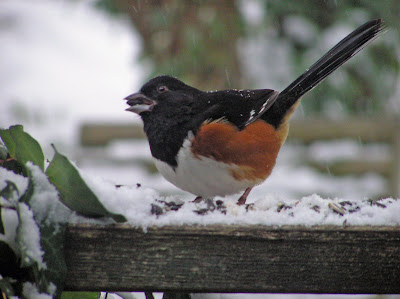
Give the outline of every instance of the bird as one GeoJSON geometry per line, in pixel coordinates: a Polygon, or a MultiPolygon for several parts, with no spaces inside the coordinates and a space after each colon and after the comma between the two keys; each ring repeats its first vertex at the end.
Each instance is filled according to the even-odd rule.
{"type": "Polygon", "coordinates": [[[315,87],[329,75],[383,33],[385,28],[381,19],[376,19],[363,24],[344,38],[281,92],[270,89],[259,89],[203,91],[188,85],[173,76],[163,75],[151,79],[141,87],[139,91],[124,98],[129,106],[126,111],[137,113],[143,121],[143,128],[147,137],[152,157],[158,170],[164,178],[179,188],[195,195],[194,202],[199,202],[203,199],[211,199],[217,196],[223,197],[243,192],[237,201],[237,205],[244,205],[252,188],[264,182],[270,175],[276,163],[278,154],[287,137],[289,129],[289,121],[304,95],[315,87]]]}

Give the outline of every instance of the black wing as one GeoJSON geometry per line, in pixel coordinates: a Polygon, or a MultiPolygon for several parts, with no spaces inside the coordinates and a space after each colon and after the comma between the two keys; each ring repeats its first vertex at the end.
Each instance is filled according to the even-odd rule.
{"type": "Polygon", "coordinates": [[[257,90],[225,90],[205,93],[206,96],[203,99],[197,106],[195,110],[200,111],[196,113],[196,119],[202,122],[207,121],[226,120],[232,123],[241,130],[256,120],[271,107],[277,98],[279,93],[270,89],[261,89],[257,90]]]}

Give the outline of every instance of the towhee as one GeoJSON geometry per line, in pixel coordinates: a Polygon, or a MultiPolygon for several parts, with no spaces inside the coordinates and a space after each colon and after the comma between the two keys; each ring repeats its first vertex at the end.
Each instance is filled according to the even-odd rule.
{"type": "Polygon", "coordinates": [[[299,103],[302,96],[312,89],[330,74],[383,32],[383,26],[381,18],[365,23],[342,40],[280,93],[270,89],[246,90],[201,91],[169,76],[158,76],[145,83],[140,91],[125,98],[129,106],[126,110],[139,114],[143,121],[145,131],[156,166],[162,175],[176,186],[197,196],[195,201],[216,196],[224,196],[244,191],[243,195],[238,199],[238,204],[245,204],[248,195],[252,188],[266,180],[274,168],[279,151],[288,134],[289,120],[299,103]]]}

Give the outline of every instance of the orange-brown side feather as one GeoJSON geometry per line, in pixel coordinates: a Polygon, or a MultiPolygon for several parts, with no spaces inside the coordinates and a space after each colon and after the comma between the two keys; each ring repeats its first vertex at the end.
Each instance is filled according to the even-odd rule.
{"type": "Polygon", "coordinates": [[[275,130],[274,127],[261,120],[257,120],[249,125],[243,130],[238,130],[235,126],[223,121],[219,121],[208,123],[204,123],[196,135],[192,143],[191,151],[197,157],[204,156],[234,166],[231,171],[234,177],[239,180],[245,180],[256,181],[260,183],[266,179],[271,173],[281,146],[285,140],[287,133],[275,130]]]}

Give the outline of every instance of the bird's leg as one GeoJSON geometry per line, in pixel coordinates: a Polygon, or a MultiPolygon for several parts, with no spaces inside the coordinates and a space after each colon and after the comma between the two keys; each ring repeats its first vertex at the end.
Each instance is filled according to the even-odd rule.
{"type": "Polygon", "coordinates": [[[247,198],[249,194],[252,189],[252,187],[248,187],[244,192],[243,194],[238,200],[237,204],[240,205],[244,205],[246,202],[247,198]]]}
{"type": "Polygon", "coordinates": [[[192,202],[195,203],[199,203],[204,199],[200,196],[197,196],[192,202]]]}

